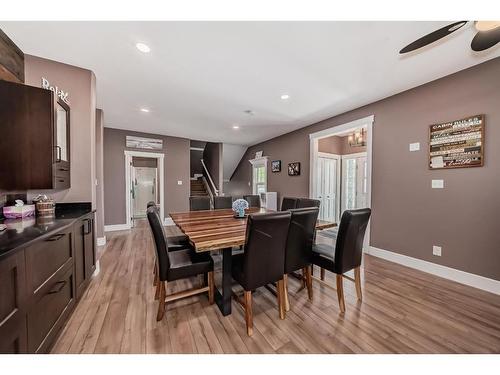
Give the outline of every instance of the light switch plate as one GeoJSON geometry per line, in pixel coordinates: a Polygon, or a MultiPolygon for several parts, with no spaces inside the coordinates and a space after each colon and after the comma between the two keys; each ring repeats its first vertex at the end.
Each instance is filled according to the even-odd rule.
{"type": "Polygon", "coordinates": [[[178,180],[177,183],[178,185],[182,185],[182,181],[180,180],[178,180]]]}
{"type": "Polygon", "coordinates": [[[439,246],[433,246],[433,255],[437,256],[441,256],[442,252],[442,248],[439,246]]]}
{"type": "Polygon", "coordinates": [[[410,143],[409,146],[409,151],[413,152],[415,151],[419,151],[420,149],[420,143],[418,142],[414,143],[410,143]]]}
{"type": "Polygon", "coordinates": [[[432,183],[432,188],[435,189],[443,189],[444,187],[444,180],[440,179],[434,180],[433,178],[432,183]]]}

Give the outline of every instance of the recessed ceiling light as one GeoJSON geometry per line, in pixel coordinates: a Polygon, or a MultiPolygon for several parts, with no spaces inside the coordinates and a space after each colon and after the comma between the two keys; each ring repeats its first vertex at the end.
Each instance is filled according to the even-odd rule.
{"type": "Polygon", "coordinates": [[[141,108],[140,111],[143,112],[148,113],[151,111],[147,108],[141,108]]]}
{"type": "Polygon", "coordinates": [[[143,43],[140,42],[136,44],[136,48],[140,51],[144,53],[149,53],[151,50],[149,46],[143,43]]]}
{"type": "Polygon", "coordinates": [[[233,125],[232,128],[235,129],[239,129],[240,128],[239,125],[233,125]]]}
{"type": "Polygon", "coordinates": [[[282,94],[281,97],[282,100],[288,100],[290,97],[290,95],[286,94],[282,94]]]}

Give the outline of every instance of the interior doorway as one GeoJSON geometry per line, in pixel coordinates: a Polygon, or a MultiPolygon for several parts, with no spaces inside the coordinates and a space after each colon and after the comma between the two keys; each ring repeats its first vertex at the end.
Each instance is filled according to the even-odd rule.
{"type": "Polygon", "coordinates": [[[157,159],[153,158],[137,157],[132,157],[131,176],[132,214],[132,219],[134,220],[144,218],[146,217],[146,207],[148,202],[152,201],[159,205],[158,182],[157,159]]]}
{"type": "MultiPolygon", "coordinates": [[[[319,219],[340,223],[342,212],[348,209],[371,208],[372,129],[374,116],[370,116],[358,120],[310,134],[310,183],[309,187],[310,197],[321,201],[319,219]]],[[[365,238],[365,245],[369,245],[370,229],[368,226],[365,238]]]]}
{"type": "Polygon", "coordinates": [[[160,216],[163,223],[165,219],[164,210],[164,154],[156,153],[133,151],[125,150],[125,177],[126,209],[126,223],[129,228],[133,227],[136,220],[146,218],[146,206],[149,201],[155,201],[160,210],[160,216]]]}

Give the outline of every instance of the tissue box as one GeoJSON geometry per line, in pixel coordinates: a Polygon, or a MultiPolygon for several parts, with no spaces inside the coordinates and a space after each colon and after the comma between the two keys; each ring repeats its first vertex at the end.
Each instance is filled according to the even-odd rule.
{"type": "Polygon", "coordinates": [[[26,205],[19,207],[13,206],[3,207],[3,214],[6,219],[15,219],[22,218],[31,217],[35,216],[35,205],[26,205]]]}

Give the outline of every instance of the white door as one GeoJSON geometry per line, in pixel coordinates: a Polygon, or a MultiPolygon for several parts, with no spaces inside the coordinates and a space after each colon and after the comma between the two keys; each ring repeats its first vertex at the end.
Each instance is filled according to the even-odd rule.
{"type": "Polygon", "coordinates": [[[342,212],[347,209],[355,209],[367,207],[368,202],[367,201],[367,160],[366,153],[358,154],[351,156],[347,155],[342,157],[342,212]]]}
{"type": "Polygon", "coordinates": [[[131,188],[133,207],[133,218],[146,217],[146,207],[148,202],[151,201],[158,202],[157,197],[157,169],[149,167],[132,167],[132,190],[131,188]]]}
{"type": "Polygon", "coordinates": [[[332,221],[337,221],[338,209],[338,192],[337,194],[339,183],[339,157],[335,155],[329,155],[327,156],[323,155],[318,157],[316,190],[315,198],[321,200],[319,218],[323,220],[332,221]]]}

